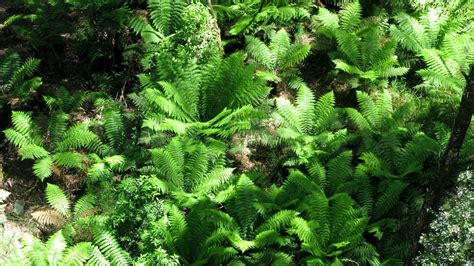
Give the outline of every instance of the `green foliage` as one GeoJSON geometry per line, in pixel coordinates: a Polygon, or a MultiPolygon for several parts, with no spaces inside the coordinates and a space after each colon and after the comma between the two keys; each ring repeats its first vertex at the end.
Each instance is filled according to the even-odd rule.
{"type": "Polygon", "coordinates": [[[22,62],[20,55],[16,52],[12,51],[8,51],[5,55],[0,58],[0,104],[10,101],[11,104],[15,102],[23,102],[29,99],[32,93],[36,91],[42,84],[42,78],[34,76],[38,69],[40,64],[40,60],[33,58],[29,58],[22,62]]]}
{"type": "Polygon", "coordinates": [[[387,86],[387,79],[393,77],[402,76],[407,73],[408,68],[399,66],[395,52],[397,43],[394,39],[386,36],[386,22],[384,22],[382,17],[371,17],[364,19],[362,17],[362,8],[358,0],[345,5],[337,15],[325,8],[320,8],[318,15],[314,16],[313,21],[313,30],[317,37],[328,39],[332,43],[336,45],[337,49],[329,54],[336,68],[354,78],[350,80],[352,87],[357,87],[365,84],[379,86],[387,86]]]}
{"type": "Polygon", "coordinates": [[[57,227],[65,226],[70,224],[74,225],[80,221],[80,219],[87,217],[96,213],[98,210],[95,205],[96,197],[92,194],[86,194],[77,200],[73,208],[71,201],[62,189],[56,185],[48,183],[45,192],[47,201],[51,209],[42,210],[32,213],[32,217],[42,226],[47,226],[51,225],[57,227]]]}
{"type": "MultiPolygon", "coordinates": [[[[433,1],[261,0],[237,1],[106,0],[94,1],[81,0],[13,1],[17,6],[6,6],[7,21],[0,25],[0,100],[2,117],[11,117],[0,122],[7,143],[2,144],[4,162],[10,172],[14,150],[22,160],[31,160],[33,174],[46,183],[45,197],[48,206],[31,213],[48,240],[28,239],[1,262],[10,265],[339,265],[409,264],[416,240],[412,229],[418,227],[427,197],[451,137],[457,134],[451,126],[460,96],[472,67],[472,2],[459,0],[446,4],[433,1]],[[37,58],[23,61],[12,47],[37,58]],[[49,237],[47,233],[63,228],[49,237]],[[39,69],[42,77],[34,77],[39,69]]],[[[455,171],[467,169],[472,161],[472,127],[468,129],[455,171]]],[[[423,257],[423,262],[445,260],[423,257]]]]}
{"type": "MultiPolygon", "coordinates": [[[[125,144],[124,125],[123,118],[118,106],[110,102],[103,112],[103,118],[98,121],[104,128],[101,135],[90,122],[84,121],[71,125],[71,116],[64,112],[63,109],[73,109],[72,103],[66,97],[59,101],[52,97],[45,97],[51,109],[51,116],[46,127],[42,127],[35,123],[30,114],[16,110],[12,114],[13,128],[6,129],[4,132],[7,139],[18,148],[18,152],[22,159],[32,159],[36,161],[32,168],[34,173],[41,181],[53,174],[54,169],[61,168],[74,170],[80,173],[85,173],[90,177],[89,181],[93,182],[106,180],[110,178],[114,172],[119,172],[123,169],[125,158],[121,155],[116,154],[120,149],[120,145],[125,144]]],[[[80,100],[82,96],[65,94],[76,100],[80,100]]]]}
{"type": "Polygon", "coordinates": [[[453,93],[460,95],[462,90],[466,85],[466,81],[464,75],[468,75],[470,67],[473,63],[472,47],[473,39],[472,33],[468,30],[472,14],[468,13],[467,17],[452,15],[455,10],[445,13],[439,8],[430,8],[418,17],[413,17],[410,15],[402,12],[395,17],[399,26],[392,25],[390,29],[393,35],[404,49],[414,53],[423,60],[426,67],[417,71],[424,82],[419,87],[424,89],[431,95],[442,97],[443,93],[453,93]]]}
{"type": "Polygon", "coordinates": [[[46,243],[42,243],[39,239],[32,239],[32,242],[23,248],[25,250],[28,265],[115,265],[130,265],[130,259],[127,253],[117,246],[116,241],[109,233],[103,232],[99,235],[95,237],[94,243],[88,242],[70,243],[61,230],[50,236],[46,243]]]}
{"type": "Polygon", "coordinates": [[[250,33],[255,33],[260,31],[269,32],[274,29],[284,26],[292,26],[293,23],[306,20],[310,18],[309,8],[312,7],[312,2],[307,0],[289,1],[270,1],[250,0],[252,1],[234,2],[227,4],[215,5],[217,12],[223,20],[229,20],[233,21],[233,24],[229,31],[230,34],[235,35],[250,33]]]}

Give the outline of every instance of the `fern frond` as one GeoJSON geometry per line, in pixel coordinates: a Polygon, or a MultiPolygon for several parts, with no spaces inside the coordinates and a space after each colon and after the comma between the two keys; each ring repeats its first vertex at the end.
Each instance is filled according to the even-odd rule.
{"type": "Polygon", "coordinates": [[[276,58],[274,56],[269,48],[260,40],[251,36],[246,36],[246,40],[247,46],[246,48],[249,54],[259,63],[270,69],[274,66],[276,58]]]}
{"type": "Polygon", "coordinates": [[[15,70],[9,81],[9,84],[11,88],[15,88],[19,86],[26,78],[32,76],[37,70],[40,64],[40,60],[38,59],[32,58],[28,58],[19,68],[15,70]]]}
{"type": "Polygon", "coordinates": [[[327,178],[329,186],[330,186],[333,192],[337,192],[337,191],[347,178],[351,175],[352,171],[351,160],[352,162],[352,151],[345,151],[340,154],[335,158],[329,161],[328,166],[327,178]]]}
{"type": "MultiPolygon", "coordinates": [[[[361,57],[358,45],[359,41],[358,37],[354,33],[350,33],[343,31],[337,31],[335,34],[336,40],[338,45],[338,49],[342,51],[345,57],[351,64],[356,66],[360,63],[361,57]]],[[[356,72],[357,67],[347,68],[349,67],[343,67],[342,63],[339,63],[340,67],[345,71],[349,73],[356,72]]],[[[344,61],[338,60],[336,63],[344,61]]]]}
{"type": "Polygon", "coordinates": [[[311,47],[310,45],[302,44],[293,44],[287,49],[286,53],[278,57],[279,58],[279,62],[278,62],[282,69],[283,68],[288,68],[298,64],[302,62],[309,55],[311,47]]]}
{"type": "Polygon", "coordinates": [[[316,103],[314,108],[315,116],[315,121],[314,121],[316,128],[320,131],[321,131],[325,129],[329,126],[331,115],[333,114],[335,106],[335,97],[333,92],[329,92],[319,98],[316,103]]]}
{"type": "Polygon", "coordinates": [[[228,168],[220,167],[215,169],[208,173],[202,183],[198,185],[194,192],[207,193],[218,191],[220,190],[224,184],[225,184],[229,181],[233,174],[234,168],[228,168]]]}
{"type": "Polygon", "coordinates": [[[87,193],[78,200],[77,201],[74,206],[73,215],[76,219],[84,217],[84,215],[87,215],[88,211],[89,211],[95,208],[95,204],[96,198],[93,194],[87,193]]]}
{"type": "Polygon", "coordinates": [[[12,114],[12,122],[14,127],[13,128],[18,132],[24,135],[27,135],[31,133],[32,129],[32,122],[31,115],[25,112],[17,111],[13,111],[12,114]]]}
{"type": "Polygon", "coordinates": [[[331,218],[329,212],[329,201],[326,197],[323,192],[315,192],[308,197],[307,208],[311,219],[317,221],[319,225],[318,232],[320,236],[321,243],[326,243],[329,241],[330,233],[330,220],[331,218]]]}
{"type": "Polygon", "coordinates": [[[334,30],[339,28],[339,16],[325,8],[324,9],[323,7],[318,9],[318,15],[314,16],[315,20],[321,25],[314,25],[317,27],[321,26],[325,29],[329,29],[329,32],[334,32],[334,30]]]}
{"type": "Polygon", "coordinates": [[[45,226],[52,225],[58,227],[63,226],[66,222],[66,217],[62,214],[55,210],[45,210],[41,211],[37,211],[31,214],[34,220],[35,219],[40,225],[45,226]]]}
{"type": "Polygon", "coordinates": [[[102,253],[110,260],[113,265],[131,265],[131,259],[127,253],[120,247],[117,241],[110,233],[105,231],[103,231],[94,233],[94,242],[99,248],[102,253]]]}
{"type": "Polygon", "coordinates": [[[91,243],[87,242],[82,242],[66,249],[62,262],[66,265],[84,265],[89,259],[93,250],[93,247],[91,243]]]}
{"type": "Polygon", "coordinates": [[[16,146],[20,148],[26,147],[32,145],[34,145],[33,141],[31,140],[29,136],[23,134],[14,129],[13,129],[10,128],[3,131],[7,140],[8,140],[16,146]]]}
{"type": "Polygon", "coordinates": [[[74,152],[61,152],[57,153],[52,156],[52,161],[59,166],[67,167],[68,168],[78,168],[78,169],[82,168],[82,163],[83,157],[80,153],[74,152]]]}
{"type": "Polygon", "coordinates": [[[56,185],[48,183],[45,192],[47,200],[51,207],[68,218],[70,210],[70,203],[68,198],[60,187],[56,185]]]}
{"type": "Polygon", "coordinates": [[[65,251],[67,247],[67,243],[62,231],[58,231],[50,237],[46,243],[47,257],[47,258],[49,265],[60,265],[60,263],[64,255],[64,251],[65,251]]]}
{"type": "Polygon", "coordinates": [[[348,32],[354,32],[358,27],[361,20],[362,14],[362,8],[359,2],[360,1],[354,1],[354,2],[346,4],[339,13],[341,29],[342,29],[348,32]]]}
{"type": "Polygon", "coordinates": [[[49,177],[52,173],[53,159],[50,157],[45,157],[35,162],[35,164],[33,166],[33,173],[42,181],[44,181],[45,178],[49,177]]]}
{"type": "Polygon", "coordinates": [[[109,142],[112,147],[119,147],[124,141],[125,134],[123,121],[121,113],[115,108],[106,108],[104,115],[104,120],[105,118],[104,124],[105,134],[109,142]]]}
{"type": "Polygon", "coordinates": [[[91,255],[86,265],[103,266],[110,266],[111,264],[107,258],[105,257],[97,246],[94,246],[91,252],[91,255]]]}
{"type": "Polygon", "coordinates": [[[438,50],[432,49],[422,49],[420,52],[423,57],[424,60],[429,68],[437,73],[438,73],[446,77],[450,77],[450,72],[448,68],[446,67],[445,63],[441,57],[440,56],[438,50]]]}
{"type": "Polygon", "coordinates": [[[284,62],[282,59],[286,54],[286,52],[291,46],[289,35],[284,29],[280,29],[272,38],[272,40],[270,44],[270,50],[275,54],[277,59],[284,62]]]}
{"type": "Polygon", "coordinates": [[[184,214],[174,205],[173,204],[170,208],[169,213],[170,229],[169,229],[175,242],[179,241],[183,235],[186,231],[188,227],[184,214]]]}
{"type": "Polygon", "coordinates": [[[296,111],[298,114],[298,123],[301,132],[310,132],[312,128],[315,119],[316,119],[314,110],[315,98],[310,88],[303,83],[298,88],[296,99],[296,111]]]}
{"type": "Polygon", "coordinates": [[[299,215],[299,213],[293,210],[281,210],[270,217],[260,226],[257,228],[256,232],[260,233],[266,231],[274,231],[278,232],[279,231],[290,224],[293,219],[299,215]]]}
{"type": "Polygon", "coordinates": [[[60,141],[66,131],[69,119],[69,115],[64,112],[63,113],[62,109],[51,114],[48,120],[48,133],[51,140],[51,142],[56,143],[60,141]]]}
{"type": "Polygon", "coordinates": [[[21,156],[23,160],[26,159],[40,159],[45,157],[49,155],[49,152],[42,147],[34,144],[30,144],[30,145],[23,146],[18,152],[20,156],[21,156]]]}
{"type": "Polygon", "coordinates": [[[245,175],[243,174],[236,185],[235,190],[235,202],[228,208],[231,208],[231,212],[237,219],[242,229],[245,233],[251,226],[253,222],[256,217],[256,211],[254,205],[257,201],[257,189],[253,182],[245,175]]]}
{"type": "Polygon", "coordinates": [[[408,184],[400,180],[392,180],[388,185],[383,191],[382,195],[380,195],[375,203],[374,214],[374,218],[378,219],[382,217],[386,213],[393,207],[395,206],[398,201],[400,195],[403,191],[408,185],[408,184]]]}
{"type": "Polygon", "coordinates": [[[148,0],[148,8],[151,10],[150,15],[151,20],[155,28],[163,34],[168,35],[172,33],[177,30],[180,24],[181,20],[181,14],[185,7],[186,1],[179,0],[175,1],[167,0],[148,0]]]}

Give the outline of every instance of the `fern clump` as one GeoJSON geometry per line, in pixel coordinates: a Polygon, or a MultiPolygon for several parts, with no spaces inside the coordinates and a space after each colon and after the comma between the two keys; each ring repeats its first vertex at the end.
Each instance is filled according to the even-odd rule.
{"type": "Polygon", "coordinates": [[[398,60],[395,54],[397,42],[392,38],[386,36],[386,25],[381,17],[377,17],[362,19],[362,7],[358,0],[345,5],[337,15],[325,8],[320,8],[318,15],[313,17],[313,28],[316,36],[327,39],[338,48],[329,53],[330,56],[337,69],[348,75],[350,84],[354,87],[358,87],[364,85],[372,85],[386,87],[388,78],[402,76],[407,73],[408,68],[399,66],[398,60]]]}
{"type": "Polygon", "coordinates": [[[418,18],[402,12],[395,17],[399,26],[392,25],[391,30],[392,34],[404,49],[416,54],[424,62],[425,67],[417,71],[424,82],[418,86],[430,94],[438,97],[442,97],[443,93],[456,93],[458,96],[466,85],[466,80],[464,76],[468,74],[470,67],[473,63],[472,46],[472,34],[465,30],[469,27],[469,20],[464,17],[459,17],[453,20],[449,19],[449,14],[453,14],[453,10],[444,14],[440,8],[431,8],[426,11],[418,18]]]}
{"type": "Polygon", "coordinates": [[[17,52],[9,51],[0,58],[0,104],[2,105],[8,102],[12,105],[28,100],[31,96],[42,84],[42,77],[34,76],[40,65],[40,59],[29,58],[22,62],[20,55],[17,52]]]}

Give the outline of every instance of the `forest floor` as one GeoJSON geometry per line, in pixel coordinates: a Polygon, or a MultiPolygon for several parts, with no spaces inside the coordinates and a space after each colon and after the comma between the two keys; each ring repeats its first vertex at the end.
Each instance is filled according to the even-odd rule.
{"type": "MultiPolygon", "coordinates": [[[[44,200],[44,186],[32,173],[31,162],[21,161],[17,158],[17,152],[13,150],[10,146],[3,141],[3,136],[0,136],[0,189],[5,190],[11,193],[6,201],[5,212],[9,220],[3,224],[5,234],[5,238],[27,233],[38,236],[40,231],[30,214],[41,208],[45,205],[44,200]]],[[[8,18],[9,0],[0,2],[0,29],[6,18],[8,18]]],[[[6,52],[6,48],[9,44],[10,38],[3,35],[3,31],[0,31],[0,56],[6,52]]],[[[9,119],[8,114],[0,114],[0,135],[8,124],[5,120],[9,119]]]]}

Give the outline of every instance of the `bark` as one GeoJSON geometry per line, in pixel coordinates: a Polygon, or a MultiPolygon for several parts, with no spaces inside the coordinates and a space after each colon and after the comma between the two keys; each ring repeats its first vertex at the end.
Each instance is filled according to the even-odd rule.
{"type": "Polygon", "coordinates": [[[457,176],[457,168],[459,160],[459,154],[471,122],[474,111],[474,72],[472,68],[467,81],[467,86],[464,91],[457,115],[455,119],[448,145],[441,161],[438,173],[431,182],[418,224],[415,231],[415,242],[412,249],[411,255],[411,259],[415,258],[418,254],[420,248],[419,243],[419,238],[423,232],[426,232],[433,218],[429,211],[438,212],[443,203],[446,194],[455,187],[455,183],[457,176]]]}

